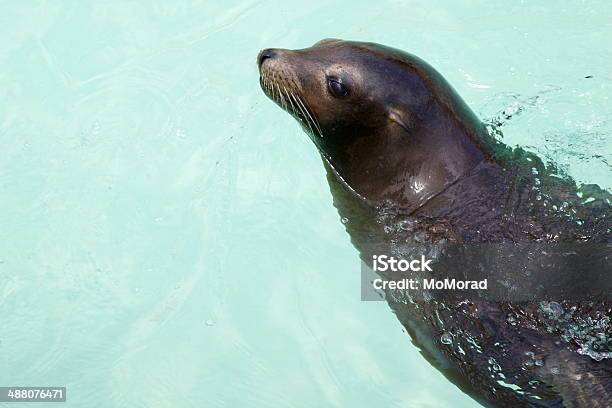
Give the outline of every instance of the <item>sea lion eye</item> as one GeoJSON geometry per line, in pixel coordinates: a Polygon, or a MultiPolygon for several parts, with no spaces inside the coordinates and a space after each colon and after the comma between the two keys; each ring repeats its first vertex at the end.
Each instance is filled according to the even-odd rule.
{"type": "Polygon", "coordinates": [[[347,96],[349,92],[347,87],[337,78],[328,78],[328,89],[329,91],[334,97],[339,98],[347,96]]]}

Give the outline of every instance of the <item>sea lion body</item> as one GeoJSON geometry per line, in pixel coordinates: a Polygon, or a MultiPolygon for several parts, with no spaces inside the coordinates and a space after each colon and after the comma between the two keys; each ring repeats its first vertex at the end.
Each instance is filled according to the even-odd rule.
{"type": "MultiPolygon", "coordinates": [[[[524,299],[461,298],[442,292],[430,292],[426,301],[407,301],[389,295],[386,300],[430,362],[440,369],[448,378],[485,406],[512,407],[607,407],[612,399],[612,304],[606,295],[611,280],[606,262],[611,240],[610,195],[596,186],[577,187],[569,177],[559,177],[536,156],[520,149],[511,149],[491,137],[484,126],[441,75],[418,57],[376,44],[326,40],[304,50],[265,50],[258,56],[262,87],[267,95],[298,119],[322,154],[336,208],[346,221],[347,232],[364,261],[368,262],[375,248],[396,252],[408,243],[429,243],[433,245],[526,243],[547,244],[586,244],[554,275],[546,274],[544,264],[553,264],[560,258],[565,259],[565,249],[540,251],[540,247],[528,247],[521,273],[540,273],[542,281],[559,280],[565,290],[557,301],[538,300],[546,292],[526,284],[524,299]],[[592,272],[580,267],[584,247],[599,260],[591,279],[586,275],[592,272]],[[603,296],[588,296],[599,289],[603,289],[603,296]],[[571,297],[578,291],[585,296],[571,297]]],[[[491,279],[517,278],[513,265],[495,261],[490,266],[491,279]]]]}

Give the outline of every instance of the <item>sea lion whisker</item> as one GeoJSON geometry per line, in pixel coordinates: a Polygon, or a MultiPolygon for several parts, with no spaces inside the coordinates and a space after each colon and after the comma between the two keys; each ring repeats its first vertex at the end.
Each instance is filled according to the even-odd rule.
{"type": "Polygon", "coordinates": [[[295,113],[295,107],[290,97],[289,92],[286,88],[287,87],[283,86],[283,89],[291,106],[291,113],[295,113]]]}
{"type": "Polygon", "coordinates": [[[302,120],[307,124],[310,129],[310,133],[314,134],[314,131],[310,123],[310,118],[309,120],[308,115],[305,110],[303,105],[300,102],[300,98],[297,94],[293,94],[293,98],[299,109],[302,117],[302,120]]]}
{"type": "Polygon", "coordinates": [[[310,113],[309,109],[306,106],[303,100],[298,96],[298,101],[302,104],[302,108],[303,106],[305,112],[315,128],[316,128],[319,133],[319,135],[322,139],[323,135],[322,132],[310,113]]]}
{"type": "Polygon", "coordinates": [[[271,76],[269,83],[270,87],[270,90],[272,97],[273,100],[276,100],[276,98],[273,86],[274,80],[274,73],[272,73],[271,76]]]}
{"type": "Polygon", "coordinates": [[[263,82],[264,90],[268,95],[270,94],[269,83],[267,75],[264,74],[262,77],[263,82]]]}
{"type": "Polygon", "coordinates": [[[321,137],[323,138],[323,134],[321,129],[317,118],[315,113],[314,112],[306,102],[307,101],[301,100],[303,104],[304,104],[307,111],[311,116],[313,123],[316,127],[321,137]]]}
{"type": "Polygon", "coordinates": [[[319,122],[318,122],[315,114],[306,101],[300,97],[300,101],[304,107],[304,108],[312,120],[312,122],[317,128],[317,130],[320,130],[319,122]]]}
{"type": "MultiPolygon", "coordinates": [[[[290,113],[293,113],[293,104],[290,99],[289,96],[288,92],[285,86],[283,84],[283,92],[286,96],[291,107],[290,113]]],[[[289,109],[289,106],[288,107],[289,109]]]]}
{"type": "Polygon", "coordinates": [[[294,106],[294,114],[295,114],[299,116],[301,114],[303,117],[303,112],[302,112],[300,107],[297,103],[297,101],[295,95],[293,92],[290,92],[290,99],[292,102],[292,106],[294,106]],[[293,100],[296,100],[296,101],[295,105],[293,105],[293,100]]]}
{"type": "Polygon", "coordinates": [[[296,95],[298,99],[298,100],[302,107],[304,112],[307,117],[306,119],[316,128],[316,126],[313,119],[311,114],[310,114],[309,110],[303,100],[299,95],[296,95]]]}
{"type": "MultiPolygon", "coordinates": [[[[276,79],[276,72],[273,72],[272,75],[272,88],[274,92],[275,86],[276,84],[276,87],[278,82],[276,79]]],[[[276,97],[277,102],[282,105],[281,99],[280,97],[280,93],[278,93],[276,97]]]]}
{"type": "Polygon", "coordinates": [[[286,103],[284,95],[281,90],[277,82],[276,85],[281,102],[281,107],[282,105],[283,109],[287,110],[287,103],[286,103]]]}
{"type": "Polygon", "coordinates": [[[298,95],[294,94],[292,94],[296,103],[298,106],[306,123],[310,129],[311,133],[313,134],[315,133],[311,125],[310,121],[308,117],[307,112],[305,112],[305,108],[303,106],[300,102],[300,99],[298,95]]]}
{"type": "Polygon", "coordinates": [[[295,101],[297,109],[295,113],[301,115],[301,117],[298,117],[298,119],[303,120],[302,118],[304,117],[304,113],[300,105],[298,104],[297,99],[294,93],[292,91],[290,97],[295,101]]]}

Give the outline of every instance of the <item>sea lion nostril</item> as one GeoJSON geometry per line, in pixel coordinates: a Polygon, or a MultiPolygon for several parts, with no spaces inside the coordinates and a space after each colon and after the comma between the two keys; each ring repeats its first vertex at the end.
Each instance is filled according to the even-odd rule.
{"type": "Polygon", "coordinates": [[[274,49],[263,49],[259,54],[257,58],[257,62],[259,67],[261,67],[263,63],[266,59],[273,58],[277,55],[274,49]]]}

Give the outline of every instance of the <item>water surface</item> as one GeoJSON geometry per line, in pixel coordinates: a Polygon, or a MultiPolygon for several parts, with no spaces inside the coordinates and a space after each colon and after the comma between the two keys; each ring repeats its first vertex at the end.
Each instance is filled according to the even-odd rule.
{"type": "Polygon", "coordinates": [[[4,2],[0,19],[0,198],[0,367],[0,385],[60,385],[68,387],[68,406],[73,407],[350,407],[473,407],[478,406],[423,359],[384,302],[360,302],[359,260],[333,206],[319,156],[296,122],[267,99],[259,88],[255,57],[260,48],[272,47],[303,48],[327,36],[379,42],[417,54],[435,66],[483,119],[513,115],[503,127],[505,143],[523,145],[558,164],[580,182],[611,187],[612,133],[610,98],[612,86],[612,16],[608,2],[394,1],[366,2],[345,0],[329,2],[276,1],[190,2],[4,2]]]}

